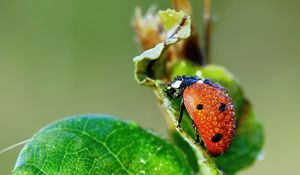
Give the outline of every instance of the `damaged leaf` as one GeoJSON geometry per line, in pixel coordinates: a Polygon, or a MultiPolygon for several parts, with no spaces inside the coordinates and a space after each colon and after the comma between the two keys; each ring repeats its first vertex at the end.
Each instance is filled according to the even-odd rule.
{"type": "Polygon", "coordinates": [[[232,74],[230,74],[224,67],[208,64],[210,65],[201,66],[183,59],[172,60],[172,63],[167,58],[166,52],[172,44],[174,44],[180,40],[188,38],[190,34],[190,18],[182,12],[176,12],[172,10],[169,10],[160,12],[161,21],[167,30],[168,36],[166,40],[160,43],[152,49],[144,51],[142,54],[134,58],[135,66],[135,74],[137,82],[140,84],[152,87],[161,105],[162,109],[165,114],[166,119],[169,123],[170,129],[175,142],[182,146],[182,141],[178,142],[178,132],[189,145],[189,149],[185,146],[182,148],[189,158],[191,164],[196,164],[192,154],[196,155],[198,168],[193,166],[194,171],[201,174],[223,174],[222,170],[227,174],[232,174],[248,166],[254,162],[262,149],[263,139],[263,133],[261,124],[255,118],[252,109],[246,99],[239,83],[232,74]],[[176,125],[179,114],[180,103],[180,99],[171,99],[166,95],[165,88],[167,83],[173,78],[179,75],[186,75],[197,76],[210,79],[214,82],[217,82],[226,88],[229,94],[233,99],[236,109],[236,117],[238,124],[237,132],[233,142],[228,151],[224,154],[216,158],[212,158],[207,152],[205,147],[194,144],[195,135],[192,126],[192,121],[186,110],[183,115],[183,120],[180,128],[176,128],[177,134],[173,132],[176,125]],[[182,24],[187,18],[189,22],[182,24]]]}
{"type": "Polygon", "coordinates": [[[145,51],[140,55],[134,58],[135,68],[135,77],[139,84],[150,86],[154,86],[154,81],[152,80],[159,79],[163,79],[164,75],[166,75],[166,59],[158,59],[164,56],[164,52],[168,47],[168,46],[173,44],[182,39],[186,39],[190,34],[190,29],[191,21],[190,17],[186,15],[182,12],[177,12],[173,10],[168,10],[166,11],[160,11],[160,15],[166,23],[167,31],[168,36],[166,40],[158,44],[153,48],[145,51]]]}
{"type": "MultiPolygon", "coordinates": [[[[165,68],[163,72],[159,67],[166,67],[166,61],[164,53],[168,46],[173,44],[182,39],[187,38],[190,34],[190,28],[191,26],[190,17],[186,15],[183,15],[183,12],[177,12],[173,10],[168,10],[160,13],[163,18],[166,18],[163,21],[167,22],[166,26],[169,31],[167,32],[169,36],[166,40],[160,43],[152,49],[145,51],[140,55],[134,58],[135,66],[135,76],[138,83],[144,85],[152,87],[158,98],[161,103],[163,110],[167,113],[168,119],[172,124],[174,127],[177,121],[178,111],[177,105],[173,105],[178,102],[168,98],[165,92],[165,85],[164,80],[167,80],[169,75],[165,68]]],[[[194,142],[193,138],[184,130],[186,129],[177,128],[182,137],[190,144],[197,158],[197,162],[200,170],[203,174],[222,174],[222,172],[218,170],[214,162],[210,157],[203,147],[193,144],[194,142]]]]}

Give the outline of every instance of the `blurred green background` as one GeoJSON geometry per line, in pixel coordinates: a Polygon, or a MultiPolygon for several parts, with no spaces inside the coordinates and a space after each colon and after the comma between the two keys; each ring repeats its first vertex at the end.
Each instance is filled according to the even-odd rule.
{"type": "MultiPolygon", "coordinates": [[[[127,120],[134,120],[143,126],[155,130],[166,138],[166,127],[153,95],[150,89],[137,85],[133,77],[133,68],[132,57],[140,53],[134,38],[134,34],[130,24],[133,14],[134,8],[139,5],[144,11],[152,4],[157,4],[158,8],[164,9],[169,7],[169,1],[165,0],[82,1],[78,0],[52,0],[44,1],[32,0],[22,1],[0,0],[0,149],[29,138],[40,128],[55,120],[74,114],[95,113],[104,113],[118,116],[127,120]]],[[[241,82],[249,99],[253,102],[257,116],[264,124],[266,133],[265,154],[265,160],[256,162],[252,167],[239,174],[297,174],[300,170],[298,149],[300,145],[299,135],[300,129],[299,125],[300,73],[300,9],[300,1],[294,0],[250,0],[246,1],[232,0],[214,1],[213,52],[213,62],[226,66],[241,82]]],[[[0,155],[0,175],[10,174],[20,148],[18,148],[0,155]]],[[[202,6],[200,0],[193,0],[194,20],[201,26],[202,6]]]]}

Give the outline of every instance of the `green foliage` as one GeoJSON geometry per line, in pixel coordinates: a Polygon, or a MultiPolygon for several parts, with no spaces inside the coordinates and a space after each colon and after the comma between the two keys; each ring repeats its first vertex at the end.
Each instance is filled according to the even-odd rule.
{"type": "Polygon", "coordinates": [[[152,133],[141,128],[134,123],[127,123],[111,117],[102,115],[86,115],[68,118],[58,121],[42,129],[34,135],[31,142],[24,147],[19,156],[13,172],[14,175],[28,175],[45,174],[49,175],[62,174],[105,174],[109,175],[114,174],[185,174],[192,174],[185,156],[182,152],[152,133]]]}
{"type": "MultiPolygon", "coordinates": [[[[198,74],[202,77],[209,78],[213,81],[219,83],[228,90],[229,95],[233,98],[235,104],[236,110],[236,117],[238,125],[237,133],[228,151],[221,156],[214,158],[217,165],[219,169],[220,169],[228,174],[233,174],[238,171],[252,164],[260,153],[263,145],[263,129],[261,125],[255,117],[251,104],[246,100],[239,84],[232,74],[231,74],[223,67],[215,65],[208,65],[204,67],[201,67],[185,61],[180,61],[174,65],[173,70],[172,77],[179,75],[190,75],[194,76],[198,74]]],[[[192,129],[190,125],[184,125],[190,129],[191,131],[192,129]]],[[[174,104],[179,108],[179,102],[174,104]]]]}
{"type": "MultiPolygon", "coordinates": [[[[188,156],[191,165],[194,165],[193,154],[197,157],[199,173],[204,174],[223,174],[224,171],[227,174],[232,174],[250,165],[255,161],[261,150],[263,142],[263,132],[261,124],[255,118],[251,106],[246,99],[237,80],[224,67],[213,65],[207,65],[203,67],[182,59],[177,59],[170,68],[166,68],[166,50],[180,40],[189,37],[181,33],[190,28],[190,22],[185,24],[182,28],[178,27],[178,23],[172,27],[169,21],[183,21],[183,12],[165,11],[163,18],[171,18],[176,17],[176,19],[162,19],[162,22],[168,22],[165,29],[178,32],[170,36],[178,36],[171,40],[175,42],[168,42],[169,38],[152,49],[146,51],[134,59],[136,67],[136,79],[140,84],[152,87],[166,114],[167,121],[171,121],[171,135],[175,143],[179,145],[188,156]],[[165,92],[166,82],[178,75],[188,75],[197,76],[205,78],[209,78],[213,81],[219,83],[227,89],[235,104],[236,110],[236,116],[238,126],[236,135],[232,144],[226,153],[216,158],[212,158],[206,151],[206,148],[199,145],[194,145],[194,135],[189,115],[185,112],[183,117],[182,128],[175,128],[178,132],[189,145],[183,145],[182,141],[174,131],[174,127],[177,123],[177,119],[179,115],[179,109],[180,99],[170,99],[165,92]],[[164,71],[160,71],[159,67],[165,67],[164,71]],[[177,18],[181,16],[181,20],[177,18]],[[186,36],[184,37],[177,37],[179,36],[186,36]]],[[[198,170],[193,166],[194,171],[198,170]]]]}
{"type": "Polygon", "coordinates": [[[140,55],[134,58],[135,66],[135,76],[138,83],[143,85],[150,86],[156,86],[156,82],[154,80],[160,79],[166,73],[165,66],[165,59],[157,59],[162,56],[164,51],[168,48],[168,46],[173,44],[177,42],[182,39],[186,39],[190,34],[191,30],[190,25],[191,27],[191,22],[190,17],[186,15],[182,12],[177,12],[173,10],[169,10],[165,11],[160,11],[160,15],[164,21],[168,23],[164,24],[170,29],[166,32],[168,36],[166,40],[158,44],[153,48],[145,51],[140,55]],[[185,19],[182,27],[179,23],[185,19]],[[149,65],[153,65],[150,68],[149,65]]]}
{"type": "MultiPolygon", "coordinates": [[[[191,22],[185,22],[182,27],[177,23],[172,27],[168,26],[169,31],[168,29],[167,33],[170,33],[170,30],[175,31],[172,35],[152,49],[144,51],[142,54],[134,58],[135,66],[136,79],[138,82],[140,84],[152,87],[158,98],[162,103],[163,108],[166,112],[170,118],[174,125],[176,125],[177,118],[179,110],[179,106],[178,101],[173,100],[168,98],[165,92],[165,85],[163,79],[166,75],[166,71],[162,72],[156,67],[165,67],[163,59],[165,58],[164,51],[171,45],[179,41],[188,37],[186,34],[188,30],[189,35],[190,33],[191,22]]],[[[185,132],[187,129],[182,130],[179,128],[176,129],[181,131],[179,132],[183,137],[192,147],[195,153],[198,160],[198,164],[200,171],[204,174],[222,174],[222,172],[218,170],[215,164],[203,147],[194,144],[192,137],[185,132]]],[[[176,18],[177,21],[181,21],[180,23],[185,20],[184,18],[190,19],[191,18],[185,15],[181,15],[183,12],[177,12],[169,10],[163,13],[165,18],[176,18]],[[177,20],[178,16],[181,16],[181,20],[177,20]],[[170,13],[169,15],[165,14],[166,13],[170,13]]],[[[186,122],[183,122],[183,128],[189,128],[184,126],[186,126],[186,122]]],[[[174,19],[169,20],[165,19],[162,21],[174,21],[174,19]]],[[[183,117],[187,119],[189,117],[183,117]]],[[[191,131],[191,129],[188,130],[191,131]]]]}
{"type": "Polygon", "coordinates": [[[219,167],[228,174],[233,174],[243,168],[247,167],[253,163],[261,153],[264,138],[262,125],[256,119],[251,106],[249,103],[246,103],[244,107],[243,115],[239,122],[238,129],[234,140],[229,149],[224,155],[219,157],[215,160],[218,166],[219,167]]]}
{"type": "Polygon", "coordinates": [[[191,18],[182,12],[177,12],[173,10],[159,11],[162,24],[165,28],[166,39],[151,49],[145,51],[140,55],[134,58],[135,68],[135,78],[139,84],[151,87],[158,98],[170,127],[170,133],[173,143],[181,149],[178,149],[152,133],[139,127],[134,123],[127,123],[112,117],[101,115],[90,115],[76,116],[58,121],[40,130],[22,150],[19,156],[13,171],[13,175],[32,174],[147,174],[203,174],[207,175],[234,174],[238,171],[252,164],[260,153],[263,143],[263,129],[261,125],[256,119],[251,105],[246,99],[240,85],[233,75],[224,68],[220,66],[210,64],[202,67],[185,59],[173,58],[172,62],[168,62],[168,52],[171,47],[178,49],[184,45],[178,45],[180,41],[188,38],[191,33],[191,18]],[[181,128],[175,128],[179,114],[180,99],[170,99],[165,92],[166,84],[177,75],[196,75],[219,83],[226,88],[233,99],[236,107],[237,130],[236,135],[228,151],[216,158],[210,156],[205,147],[194,143],[194,134],[191,123],[191,119],[185,110],[181,128]]]}

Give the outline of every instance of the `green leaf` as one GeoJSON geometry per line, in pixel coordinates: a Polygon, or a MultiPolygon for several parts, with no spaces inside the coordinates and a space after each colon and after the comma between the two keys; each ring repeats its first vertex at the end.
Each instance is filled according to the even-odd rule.
{"type": "Polygon", "coordinates": [[[228,151],[224,155],[219,157],[215,160],[218,166],[229,175],[234,174],[238,171],[249,166],[262,154],[261,151],[263,144],[264,137],[262,125],[256,120],[252,107],[249,103],[246,103],[243,108],[243,115],[240,119],[237,132],[235,138],[228,151]]]}
{"type": "Polygon", "coordinates": [[[154,134],[141,128],[134,123],[127,123],[112,117],[101,115],[84,115],[64,119],[51,124],[44,128],[34,135],[30,143],[26,144],[19,156],[13,171],[14,175],[32,175],[40,174],[38,175],[75,174],[154,174],[193,174],[183,153],[154,134]]]}
{"type": "Polygon", "coordinates": [[[164,55],[164,51],[171,45],[177,42],[182,39],[186,39],[190,35],[191,29],[191,21],[190,17],[186,15],[182,12],[177,12],[173,10],[168,10],[166,11],[160,11],[160,16],[162,17],[162,21],[167,23],[163,23],[166,27],[168,35],[166,40],[158,44],[154,48],[144,51],[141,55],[134,57],[135,69],[135,77],[138,83],[144,85],[152,87],[156,86],[154,80],[157,79],[162,79],[166,72],[166,59],[161,59],[164,55]],[[179,23],[176,22],[179,21],[179,23]]]}
{"type": "Polygon", "coordinates": [[[178,25],[184,17],[185,15],[182,11],[178,12],[174,11],[176,10],[169,9],[168,10],[160,11],[159,10],[159,15],[163,25],[166,30],[169,30],[173,28],[173,27],[178,25]]]}
{"type": "Polygon", "coordinates": [[[170,136],[172,139],[173,143],[177,145],[186,155],[189,162],[189,164],[193,170],[195,174],[198,172],[200,167],[199,167],[197,162],[197,158],[194,151],[191,147],[188,142],[186,142],[178,132],[174,129],[170,129],[169,132],[170,136]]]}
{"type": "MultiPolygon", "coordinates": [[[[174,128],[177,123],[177,116],[179,116],[179,101],[177,100],[169,99],[165,91],[165,82],[164,80],[168,79],[168,71],[166,67],[166,56],[164,52],[170,45],[174,44],[180,40],[189,37],[190,33],[191,24],[189,16],[183,14],[183,12],[176,12],[173,10],[169,10],[165,11],[161,11],[160,14],[164,26],[166,26],[166,29],[171,29],[166,33],[171,33],[164,42],[160,43],[155,47],[151,49],[145,51],[140,55],[134,58],[135,68],[135,76],[138,83],[147,86],[152,87],[158,99],[161,103],[164,111],[167,115],[167,120],[171,121],[170,125],[174,128]]],[[[198,168],[193,167],[194,171],[200,170],[201,174],[209,174],[214,175],[223,173],[217,169],[216,165],[212,159],[208,154],[203,147],[194,144],[193,133],[192,129],[191,129],[185,125],[191,125],[191,121],[189,117],[184,117],[182,128],[175,128],[180,134],[185,141],[188,142],[191,147],[192,151],[188,151],[191,153],[193,152],[197,159],[198,168]]],[[[184,115],[186,116],[189,114],[185,113],[184,115]]],[[[191,164],[193,162],[189,159],[191,164]]]]}
{"type": "MultiPolygon", "coordinates": [[[[251,165],[257,158],[261,154],[261,150],[264,142],[263,128],[259,121],[255,117],[251,104],[246,100],[243,92],[238,82],[232,74],[224,68],[220,66],[214,65],[208,65],[204,67],[198,66],[186,61],[180,61],[175,64],[173,68],[172,77],[179,75],[189,75],[193,76],[197,75],[205,78],[209,78],[213,81],[219,83],[228,90],[229,95],[232,97],[235,104],[236,110],[236,115],[238,126],[237,130],[236,135],[228,151],[227,151],[221,156],[214,158],[217,165],[219,169],[220,169],[228,174],[234,174],[238,171],[242,169],[251,165]]],[[[184,127],[189,127],[189,131],[193,129],[189,124],[184,127]]],[[[175,104],[179,109],[179,103],[175,104]]]]}
{"type": "MultiPolygon", "coordinates": [[[[194,172],[204,174],[223,174],[222,170],[227,174],[233,174],[242,169],[252,164],[257,158],[261,151],[263,143],[263,130],[261,125],[255,118],[251,106],[246,99],[239,83],[233,75],[223,67],[215,65],[207,65],[203,67],[194,64],[185,60],[180,61],[176,60],[172,62],[167,62],[167,57],[165,53],[170,45],[174,44],[181,39],[185,39],[188,35],[175,34],[170,36],[186,36],[183,38],[179,38],[174,42],[168,42],[169,38],[164,42],[160,43],[154,48],[146,51],[134,59],[136,68],[136,80],[141,84],[152,87],[162,107],[170,127],[170,132],[174,142],[183,150],[188,157],[190,164],[193,168],[194,172]],[[230,97],[232,97],[236,108],[237,130],[236,135],[228,151],[214,159],[206,152],[206,148],[199,145],[194,144],[195,135],[192,126],[192,121],[186,110],[183,115],[183,120],[181,124],[181,128],[175,128],[188,145],[184,144],[179,138],[174,129],[177,124],[177,119],[179,115],[180,103],[180,99],[171,99],[166,95],[165,90],[166,84],[172,79],[179,75],[186,75],[197,76],[210,79],[214,82],[217,82],[227,89],[230,97]],[[194,156],[197,158],[198,168],[194,165],[195,161],[194,156]]],[[[178,24],[183,15],[181,11],[174,15],[174,11],[165,11],[160,13],[164,27],[179,32],[182,31],[178,24]],[[177,24],[177,30],[172,27],[176,22],[177,24]]]]}
{"type": "MultiPolygon", "coordinates": [[[[170,41],[170,37],[184,39],[190,36],[191,30],[191,21],[189,16],[185,15],[185,13],[181,11],[178,12],[174,10],[169,9],[164,11],[159,11],[159,15],[161,19],[162,23],[164,27],[167,32],[167,35],[170,41]],[[176,31],[179,30],[181,31],[176,31]],[[174,35],[176,36],[171,36],[174,35]]],[[[175,40],[173,43],[176,42],[175,40]]]]}

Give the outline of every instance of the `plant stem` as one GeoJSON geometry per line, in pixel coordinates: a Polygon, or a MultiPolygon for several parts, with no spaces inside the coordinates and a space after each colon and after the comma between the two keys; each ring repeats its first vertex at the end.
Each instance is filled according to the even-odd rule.
{"type": "Polygon", "coordinates": [[[205,58],[208,64],[209,62],[210,64],[211,50],[211,30],[212,26],[211,17],[211,0],[204,0],[204,36],[205,58]]]}

